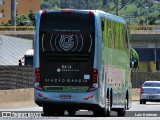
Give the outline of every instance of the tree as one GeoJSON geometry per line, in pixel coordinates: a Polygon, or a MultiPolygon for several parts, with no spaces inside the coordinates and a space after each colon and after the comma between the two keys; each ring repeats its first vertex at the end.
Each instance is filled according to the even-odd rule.
{"type": "Polygon", "coordinates": [[[35,19],[36,13],[31,12],[31,13],[28,14],[28,16],[32,25],[34,26],[35,24],[35,19]]]}
{"type": "Polygon", "coordinates": [[[16,18],[16,25],[19,26],[31,26],[32,24],[29,17],[27,16],[29,15],[22,15],[17,17],[16,18]]]}
{"type": "Polygon", "coordinates": [[[107,3],[107,0],[103,0],[103,5],[104,7],[107,3]]]}
{"type": "Polygon", "coordinates": [[[156,22],[156,18],[154,17],[148,17],[147,19],[146,17],[145,23],[148,25],[154,25],[156,22]]]}

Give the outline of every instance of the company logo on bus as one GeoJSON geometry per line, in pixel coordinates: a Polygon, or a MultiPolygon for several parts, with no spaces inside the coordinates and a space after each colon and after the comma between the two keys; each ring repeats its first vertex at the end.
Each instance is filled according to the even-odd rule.
{"type": "Polygon", "coordinates": [[[41,45],[43,52],[49,51],[52,52],[50,51],[57,52],[82,52],[82,51],[86,52],[86,51],[90,52],[92,48],[92,37],[91,33],[88,37],[86,34],[83,34],[76,32],[72,34],[69,33],[73,31],[64,31],[64,33],[60,34],[55,32],[63,32],[56,30],[58,31],[54,31],[53,34],[43,34],[41,40],[42,38],[42,47],[41,45]],[[84,40],[87,40],[87,43],[84,44],[84,40]]]}
{"type": "MultiPolygon", "coordinates": [[[[59,44],[62,50],[63,49],[65,51],[67,51],[73,48],[74,44],[73,39],[73,35],[61,35],[61,37],[59,43],[59,44]]],[[[76,40],[76,42],[77,42],[77,41],[76,40]]]]}
{"type": "MultiPolygon", "coordinates": [[[[82,35],[78,35],[74,34],[75,35],[71,34],[58,34],[55,39],[55,47],[56,47],[58,51],[81,51],[83,44],[83,40],[82,35]],[[80,39],[82,40],[79,40],[80,39]]],[[[52,49],[54,48],[53,46],[52,49]]]]}

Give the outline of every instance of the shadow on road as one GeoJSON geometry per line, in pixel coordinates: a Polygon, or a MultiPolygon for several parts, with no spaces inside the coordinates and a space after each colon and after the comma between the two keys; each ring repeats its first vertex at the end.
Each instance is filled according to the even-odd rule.
{"type": "MultiPolygon", "coordinates": [[[[96,117],[94,116],[92,111],[77,111],[75,116],[69,116],[67,112],[66,111],[64,116],[45,116],[42,112],[42,116],[45,117],[96,117]]],[[[111,117],[118,117],[117,114],[117,113],[112,111],[111,114],[110,118],[111,117]]]]}

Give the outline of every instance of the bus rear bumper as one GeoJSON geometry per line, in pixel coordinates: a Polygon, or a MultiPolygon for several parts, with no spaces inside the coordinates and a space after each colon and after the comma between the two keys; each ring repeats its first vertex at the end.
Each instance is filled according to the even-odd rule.
{"type": "Polygon", "coordinates": [[[70,92],[64,93],[66,92],[48,92],[35,89],[35,103],[39,105],[39,106],[43,106],[48,105],[56,107],[56,106],[59,107],[66,109],[69,107],[76,107],[78,109],[92,109],[96,107],[102,107],[101,103],[100,102],[99,95],[99,91],[98,89],[94,91],[88,92],[81,92],[77,93],[76,91],[76,93],[72,92],[68,93],[70,92]]]}

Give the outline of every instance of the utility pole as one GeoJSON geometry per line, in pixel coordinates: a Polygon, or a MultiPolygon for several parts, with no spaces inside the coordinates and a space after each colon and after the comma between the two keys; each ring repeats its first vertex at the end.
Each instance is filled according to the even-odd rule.
{"type": "Polygon", "coordinates": [[[116,8],[116,14],[118,17],[118,6],[119,0],[115,0],[116,8]]]}
{"type": "Polygon", "coordinates": [[[114,2],[116,9],[116,14],[118,17],[118,6],[119,0],[114,0],[114,2]]]}
{"type": "Polygon", "coordinates": [[[16,0],[11,0],[11,24],[12,26],[16,26],[16,0]]]}

